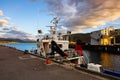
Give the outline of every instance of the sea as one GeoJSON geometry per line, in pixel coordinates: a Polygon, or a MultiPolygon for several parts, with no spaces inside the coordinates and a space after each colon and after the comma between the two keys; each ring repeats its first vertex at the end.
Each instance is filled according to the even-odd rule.
{"type": "Polygon", "coordinates": [[[36,43],[17,43],[15,44],[3,44],[3,45],[16,48],[16,49],[24,51],[26,50],[37,49],[36,43]]]}
{"type": "MultiPolygon", "coordinates": [[[[97,52],[85,50],[83,50],[83,55],[84,55],[87,62],[90,63],[100,64],[106,69],[108,69],[114,71],[120,72],[120,54],[118,53],[119,54],[113,53],[101,52],[97,51],[97,52]]],[[[4,45],[16,48],[17,49],[24,51],[26,50],[37,49],[36,43],[19,43],[17,44],[4,44],[4,45]]]]}

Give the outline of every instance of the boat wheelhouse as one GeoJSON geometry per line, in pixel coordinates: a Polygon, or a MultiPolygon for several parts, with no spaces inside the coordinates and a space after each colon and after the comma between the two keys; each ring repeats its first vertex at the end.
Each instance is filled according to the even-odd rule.
{"type": "Polygon", "coordinates": [[[51,41],[53,41],[54,40],[62,51],[68,50],[69,42],[68,40],[63,40],[62,36],[59,32],[59,36],[57,30],[58,26],[57,25],[59,21],[57,18],[55,18],[52,20],[52,24],[53,22],[54,26],[46,26],[50,28],[49,33],[50,31],[49,37],[48,35],[43,38],[41,37],[42,31],[40,30],[38,30],[38,36],[39,36],[37,40],[37,44],[38,50],[37,48],[37,53],[43,55],[41,56],[46,56],[47,53],[48,55],[51,51],[51,41]]]}

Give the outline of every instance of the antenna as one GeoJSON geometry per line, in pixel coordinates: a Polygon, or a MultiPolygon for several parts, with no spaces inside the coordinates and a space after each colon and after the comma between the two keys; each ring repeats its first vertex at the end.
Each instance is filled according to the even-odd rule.
{"type": "Polygon", "coordinates": [[[49,30],[51,34],[53,39],[57,40],[57,25],[60,19],[59,19],[56,17],[54,17],[53,20],[52,20],[49,22],[54,24],[54,26],[46,26],[51,28],[49,29],[51,30],[49,30]]]}
{"type": "Polygon", "coordinates": [[[54,24],[57,23],[57,25],[60,20],[60,18],[54,17],[53,20],[52,20],[49,22],[54,24]]]}

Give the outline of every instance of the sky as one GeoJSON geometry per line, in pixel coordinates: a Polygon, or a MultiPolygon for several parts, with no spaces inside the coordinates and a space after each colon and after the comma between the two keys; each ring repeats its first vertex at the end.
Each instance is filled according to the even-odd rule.
{"type": "Polygon", "coordinates": [[[72,31],[72,33],[89,33],[93,31],[100,30],[106,28],[110,27],[108,26],[113,26],[116,28],[120,28],[120,0],[0,0],[0,38],[10,38],[29,39],[33,39],[35,38],[37,34],[37,30],[41,29],[43,33],[43,34],[47,34],[49,29],[45,26],[53,25],[54,24],[50,23],[51,21],[54,17],[58,17],[58,19],[60,19],[58,26],[58,28],[59,32],[64,33],[68,31],[72,31]]]}

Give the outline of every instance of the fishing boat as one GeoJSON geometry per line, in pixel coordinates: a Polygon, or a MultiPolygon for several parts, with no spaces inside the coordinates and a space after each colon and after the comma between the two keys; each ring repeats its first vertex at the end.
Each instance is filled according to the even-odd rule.
{"type": "Polygon", "coordinates": [[[120,73],[111,71],[112,70],[108,70],[104,69],[102,65],[98,64],[90,63],[86,61],[88,60],[84,58],[86,57],[76,54],[76,51],[73,49],[69,49],[69,42],[68,38],[64,39],[66,38],[63,38],[62,34],[59,34],[59,36],[57,31],[58,25],[57,27],[59,20],[56,18],[55,18],[51,21],[54,25],[52,26],[46,26],[49,27],[50,31],[49,29],[50,34],[43,37],[42,36],[42,30],[38,30],[38,38],[36,42],[37,42],[37,50],[33,50],[33,48],[30,52],[30,53],[44,58],[48,58],[52,59],[51,58],[56,61],[59,62],[57,61],[64,63],[62,62],[72,61],[76,64],[78,64],[77,68],[83,68],[88,70],[97,72],[102,73],[103,73],[115,76],[120,77],[120,73]]]}
{"type": "Polygon", "coordinates": [[[77,60],[78,64],[80,63],[80,58],[84,57],[83,56],[75,55],[75,50],[73,49],[69,49],[69,42],[68,38],[63,38],[63,35],[57,31],[58,25],[59,20],[57,18],[53,18],[53,20],[51,22],[54,24],[51,26],[46,26],[50,29],[49,31],[49,35],[47,35],[43,37],[42,34],[42,30],[38,30],[38,34],[37,45],[37,50],[32,49],[30,52],[32,54],[37,55],[41,57],[47,58],[54,57],[54,59],[55,59],[62,62],[63,61],[77,60]]]}

